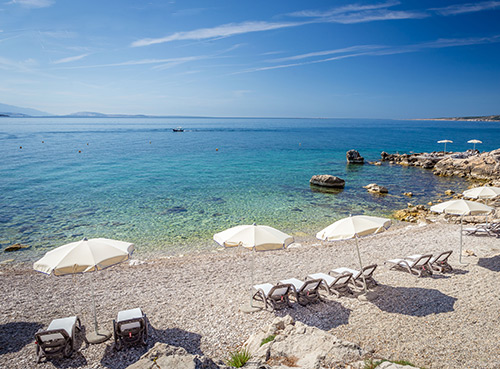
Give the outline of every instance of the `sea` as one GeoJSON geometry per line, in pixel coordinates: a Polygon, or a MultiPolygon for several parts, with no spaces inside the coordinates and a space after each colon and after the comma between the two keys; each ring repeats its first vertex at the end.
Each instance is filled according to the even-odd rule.
{"type": "Polygon", "coordinates": [[[431,170],[393,165],[346,165],[346,151],[357,149],[367,162],[379,160],[381,152],[404,153],[442,151],[444,146],[436,142],[444,139],[453,140],[447,147],[448,151],[464,151],[473,147],[467,140],[480,139],[477,149],[484,151],[498,149],[500,141],[500,124],[491,122],[421,121],[358,119],[178,118],[57,118],[0,118],[0,250],[15,243],[29,245],[28,249],[11,253],[0,252],[0,261],[13,258],[20,261],[34,261],[50,249],[84,238],[104,237],[134,242],[137,255],[157,254],[168,255],[216,249],[212,235],[235,225],[255,223],[272,226],[297,237],[313,237],[318,231],[342,217],[360,214],[390,217],[394,210],[407,207],[408,203],[425,204],[443,197],[446,190],[464,191],[470,183],[460,178],[444,178],[433,175],[431,170]],[[319,192],[308,184],[314,174],[331,174],[346,180],[345,189],[331,192],[319,192]],[[390,189],[386,196],[370,194],[362,186],[375,182],[390,189]],[[172,132],[176,126],[182,126],[185,132],[172,132]],[[411,192],[415,195],[409,199],[402,192],[411,192]]]}

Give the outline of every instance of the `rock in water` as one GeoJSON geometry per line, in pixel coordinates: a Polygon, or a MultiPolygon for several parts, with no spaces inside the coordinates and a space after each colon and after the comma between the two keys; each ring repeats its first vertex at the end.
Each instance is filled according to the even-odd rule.
{"type": "Polygon", "coordinates": [[[4,251],[5,252],[9,252],[16,251],[29,248],[31,246],[25,245],[18,243],[11,245],[5,248],[4,251]]]}
{"type": "Polygon", "coordinates": [[[345,181],[342,179],[338,177],[330,175],[314,175],[310,180],[310,184],[318,186],[334,188],[344,188],[345,186],[345,181]]]}
{"type": "Polygon", "coordinates": [[[350,164],[362,164],[364,163],[364,159],[357,150],[349,150],[348,152],[347,150],[346,156],[347,162],[350,164]]]}
{"type": "Polygon", "coordinates": [[[387,188],[383,186],[378,185],[374,183],[370,184],[362,187],[365,188],[369,191],[367,192],[374,193],[385,194],[389,192],[387,188]]]}

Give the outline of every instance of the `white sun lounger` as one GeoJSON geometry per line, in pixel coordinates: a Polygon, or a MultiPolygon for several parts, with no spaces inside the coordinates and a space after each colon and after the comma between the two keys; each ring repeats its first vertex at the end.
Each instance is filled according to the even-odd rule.
{"type": "Polygon", "coordinates": [[[310,303],[317,302],[321,300],[319,292],[319,288],[321,287],[322,279],[314,279],[303,281],[296,278],[289,278],[291,279],[281,280],[279,284],[287,284],[292,285],[297,302],[302,305],[306,305],[310,303]]]}
{"type": "Polygon", "coordinates": [[[432,258],[432,254],[425,255],[413,255],[404,259],[394,259],[388,260],[385,262],[393,264],[390,269],[398,269],[407,270],[411,274],[419,275],[418,277],[425,275],[432,275],[432,269],[429,263],[432,258]]]}
{"type": "Polygon", "coordinates": [[[121,350],[124,344],[130,345],[138,343],[145,345],[147,344],[148,329],[147,328],[147,318],[140,308],[135,308],[133,309],[125,310],[118,313],[116,320],[113,321],[115,346],[115,350],[121,350]]]}
{"type": "Polygon", "coordinates": [[[81,331],[81,326],[80,319],[76,316],[66,318],[56,319],[51,322],[46,330],[39,330],[35,335],[37,362],[40,362],[43,357],[49,358],[59,356],[70,357],[74,350],[76,334],[76,330],[81,331]]]}
{"type": "Polygon", "coordinates": [[[252,286],[256,291],[254,295],[253,294],[253,299],[263,301],[266,309],[269,304],[275,310],[290,306],[289,294],[293,292],[293,288],[291,284],[279,284],[275,285],[268,283],[256,285],[252,286]]]}
{"type": "Polygon", "coordinates": [[[335,294],[338,298],[344,295],[353,294],[348,285],[352,277],[352,273],[344,273],[336,276],[332,276],[328,274],[322,273],[315,273],[307,276],[308,279],[316,280],[320,278],[323,282],[322,286],[331,294],[335,294]]]}

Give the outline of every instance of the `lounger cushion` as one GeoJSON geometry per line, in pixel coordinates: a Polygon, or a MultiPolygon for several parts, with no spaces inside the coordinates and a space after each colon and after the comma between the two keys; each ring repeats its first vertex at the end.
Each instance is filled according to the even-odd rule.
{"type": "Polygon", "coordinates": [[[335,279],[335,278],[327,274],[323,273],[314,273],[316,274],[312,274],[308,275],[309,278],[314,279],[323,279],[329,287],[333,283],[335,279]]]}
{"type": "Polygon", "coordinates": [[[264,284],[255,285],[254,287],[258,292],[258,290],[262,290],[264,292],[265,296],[268,296],[269,293],[274,286],[272,284],[268,283],[264,283],[264,284]]]}
{"type": "MultiPolygon", "coordinates": [[[[143,314],[141,309],[139,308],[134,308],[136,309],[132,309],[121,311],[119,312],[116,320],[117,322],[118,323],[129,320],[134,319],[139,319],[143,318],[143,314]]],[[[134,322],[126,323],[121,325],[121,330],[128,330],[141,327],[140,326],[140,322],[136,321],[134,322]]]]}
{"type": "MultiPolygon", "coordinates": [[[[53,320],[48,326],[47,331],[58,330],[62,329],[66,331],[69,337],[72,337],[74,328],[76,324],[77,319],[76,315],[71,317],[63,318],[53,320]]],[[[44,342],[52,340],[60,339],[64,339],[63,335],[59,333],[55,333],[45,334],[42,333],[42,335],[40,335],[40,339],[44,342]]]]}
{"type": "MultiPolygon", "coordinates": [[[[291,279],[281,280],[280,283],[283,284],[290,284],[294,286],[297,292],[298,291],[302,288],[302,287],[304,284],[304,282],[298,279],[294,278],[289,278],[291,279]]],[[[315,286],[311,285],[311,288],[315,286]]]]}
{"type": "Polygon", "coordinates": [[[350,268],[342,267],[341,268],[337,268],[331,271],[338,274],[349,273],[351,273],[353,279],[357,279],[359,277],[360,273],[361,272],[350,268]]]}

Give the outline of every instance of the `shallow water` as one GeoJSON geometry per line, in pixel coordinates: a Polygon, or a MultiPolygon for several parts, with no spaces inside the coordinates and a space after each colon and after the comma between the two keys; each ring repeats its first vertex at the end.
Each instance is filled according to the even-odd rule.
{"type": "Polygon", "coordinates": [[[447,189],[464,190],[468,184],[460,179],[435,177],[431,171],[388,165],[346,166],[345,152],[355,148],[369,161],[379,160],[381,152],[416,152],[442,150],[443,146],[435,142],[441,139],[452,139],[447,150],[462,151],[473,147],[466,141],[475,138],[485,142],[477,147],[484,151],[498,148],[500,133],[498,123],[465,122],[316,119],[259,119],[71,118],[0,118],[0,248],[18,242],[32,246],[29,250],[1,255],[0,259],[11,258],[33,260],[51,248],[86,237],[108,237],[135,242],[139,254],[148,252],[177,253],[213,247],[212,235],[233,225],[255,223],[271,225],[294,235],[312,235],[337,219],[352,214],[390,215],[393,210],[404,207],[409,201],[416,204],[434,200],[447,189]],[[321,193],[310,190],[309,179],[313,174],[333,174],[346,180],[346,189],[335,193],[321,193]],[[361,186],[374,182],[388,187],[390,192],[386,197],[369,194],[361,186]],[[181,125],[187,130],[181,133],[172,133],[172,128],[181,125]],[[409,190],[415,195],[411,200],[401,194],[409,190]]]}

